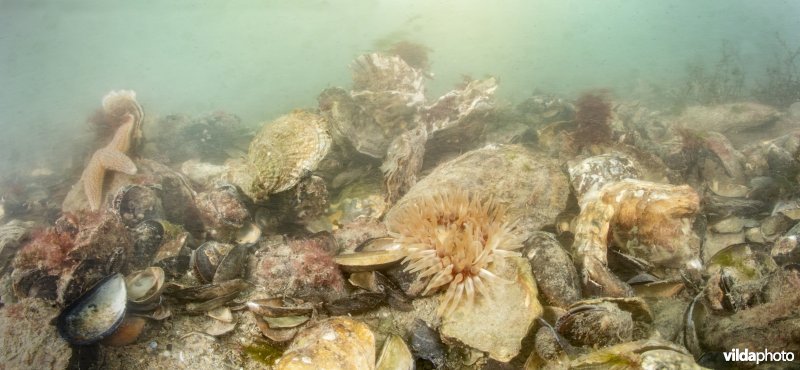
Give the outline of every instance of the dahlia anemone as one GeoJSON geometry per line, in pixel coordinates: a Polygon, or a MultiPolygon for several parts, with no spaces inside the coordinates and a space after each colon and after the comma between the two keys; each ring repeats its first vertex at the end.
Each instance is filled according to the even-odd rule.
{"type": "Polygon", "coordinates": [[[512,232],[513,226],[505,221],[506,208],[491,200],[485,201],[463,191],[438,193],[418,199],[400,209],[388,226],[392,237],[403,247],[407,254],[404,260],[406,272],[418,272],[417,279],[410,288],[411,292],[426,295],[448,286],[438,310],[439,316],[451,314],[466,298],[466,304],[472,305],[477,295],[489,298],[487,283],[514,283],[496,276],[492,271],[494,262],[499,258],[521,255],[514,251],[522,246],[521,240],[512,232]]]}

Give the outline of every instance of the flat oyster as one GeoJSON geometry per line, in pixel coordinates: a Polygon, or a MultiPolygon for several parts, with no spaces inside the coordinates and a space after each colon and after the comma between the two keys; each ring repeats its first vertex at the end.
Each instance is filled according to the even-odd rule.
{"type": "Polygon", "coordinates": [[[331,143],[327,120],[323,116],[299,110],[280,117],[271,123],[265,124],[252,141],[245,162],[233,163],[227,177],[229,181],[238,186],[250,197],[255,200],[263,200],[269,195],[287,190],[293,187],[305,176],[314,171],[330,149],[331,143]]]}

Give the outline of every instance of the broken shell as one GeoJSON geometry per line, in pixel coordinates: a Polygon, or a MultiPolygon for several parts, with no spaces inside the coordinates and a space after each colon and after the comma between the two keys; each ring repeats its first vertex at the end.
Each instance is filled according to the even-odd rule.
{"type": "Polygon", "coordinates": [[[258,225],[252,222],[249,222],[243,227],[238,230],[236,234],[235,241],[238,244],[253,244],[257,242],[261,236],[262,232],[258,225]]]}
{"type": "Polygon", "coordinates": [[[181,287],[176,284],[170,283],[174,288],[165,287],[165,294],[168,294],[180,300],[185,301],[201,302],[217,298],[222,296],[237,295],[243,290],[248,288],[252,285],[243,279],[235,279],[215,284],[209,284],[185,288],[181,287]]]}
{"type": "Polygon", "coordinates": [[[156,263],[164,259],[179,256],[190,256],[192,251],[196,246],[194,239],[189,232],[184,231],[182,227],[171,224],[165,221],[159,222],[167,229],[164,240],[153,259],[156,263]]]}
{"type": "Polygon", "coordinates": [[[376,370],[411,370],[415,369],[415,365],[414,360],[410,351],[403,339],[396,335],[392,334],[385,341],[375,367],[376,370]]]}
{"type": "Polygon", "coordinates": [[[282,317],[263,317],[263,320],[268,324],[270,328],[275,329],[288,329],[297,327],[307,322],[310,318],[310,316],[284,316],[282,317]]]}
{"type": "Polygon", "coordinates": [[[790,200],[782,200],[777,202],[772,211],[773,216],[778,213],[781,213],[795,220],[800,220],[800,200],[796,199],[790,200]]]}
{"type": "Polygon", "coordinates": [[[226,307],[220,307],[207,312],[206,315],[216,320],[224,322],[229,323],[233,322],[233,317],[230,309],[226,307]]]}
{"type": "Polygon", "coordinates": [[[269,298],[267,299],[261,299],[250,301],[246,303],[247,308],[252,312],[259,315],[274,317],[311,314],[313,311],[313,306],[309,304],[300,305],[295,303],[289,298],[269,298]]]}
{"type": "Polygon", "coordinates": [[[125,283],[128,299],[132,304],[144,306],[154,302],[160,298],[160,294],[164,286],[165,276],[163,269],[159,267],[149,267],[149,268],[132,273],[125,278],[125,283]]]}
{"type": "Polygon", "coordinates": [[[224,305],[238,296],[240,292],[233,292],[226,295],[219,296],[215,298],[206,301],[200,302],[194,302],[186,304],[185,308],[188,313],[199,314],[216,309],[224,305]]]}
{"type": "Polygon", "coordinates": [[[348,282],[354,286],[364,289],[371,292],[375,292],[379,291],[380,287],[378,285],[375,271],[363,271],[361,272],[355,272],[351,274],[348,279],[348,282]]]}
{"type": "Polygon", "coordinates": [[[57,327],[61,336],[69,342],[76,345],[84,345],[94,343],[111,334],[119,327],[124,318],[126,305],[126,291],[124,279],[121,274],[115,273],[103,279],[74,302],[67,306],[57,318],[57,327]]]}
{"type": "Polygon", "coordinates": [[[205,332],[210,335],[216,337],[224,335],[229,333],[234,330],[237,324],[233,322],[224,322],[215,320],[206,328],[205,332]]]}
{"type": "Polygon", "coordinates": [[[338,255],[333,260],[339,265],[342,270],[350,272],[369,271],[386,269],[400,262],[405,257],[407,253],[399,249],[394,250],[380,250],[360,252],[338,255]]]}

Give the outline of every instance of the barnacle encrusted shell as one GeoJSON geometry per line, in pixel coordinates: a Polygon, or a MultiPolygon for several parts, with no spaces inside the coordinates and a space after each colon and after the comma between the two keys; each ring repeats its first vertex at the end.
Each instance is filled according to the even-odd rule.
{"type": "Polygon", "coordinates": [[[520,255],[512,250],[523,247],[520,238],[512,233],[512,226],[505,219],[505,208],[491,200],[486,201],[462,191],[455,190],[450,192],[434,193],[418,199],[411,205],[399,210],[388,227],[391,235],[404,249],[406,255],[407,271],[420,273],[410,289],[412,293],[426,295],[446,286],[446,292],[438,310],[440,315],[452,312],[464,299],[471,305],[477,297],[487,298],[489,294],[487,283],[506,282],[493,274],[490,267],[497,258],[520,255]]]}
{"type": "Polygon", "coordinates": [[[331,143],[327,121],[323,116],[299,110],[283,116],[264,126],[251,142],[245,163],[234,164],[228,175],[229,180],[240,187],[247,195],[256,200],[263,200],[269,195],[287,190],[296,185],[300,179],[316,169],[319,163],[329,151],[331,143]]]}

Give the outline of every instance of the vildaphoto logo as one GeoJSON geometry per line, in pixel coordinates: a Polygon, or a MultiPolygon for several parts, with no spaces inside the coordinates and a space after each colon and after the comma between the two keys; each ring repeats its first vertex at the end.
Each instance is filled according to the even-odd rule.
{"type": "Polygon", "coordinates": [[[751,362],[758,364],[761,362],[789,362],[794,361],[795,356],[793,352],[779,351],[781,352],[771,352],[767,349],[759,352],[752,352],[747,349],[741,351],[737,348],[727,352],[723,352],[724,361],[751,362]]]}

